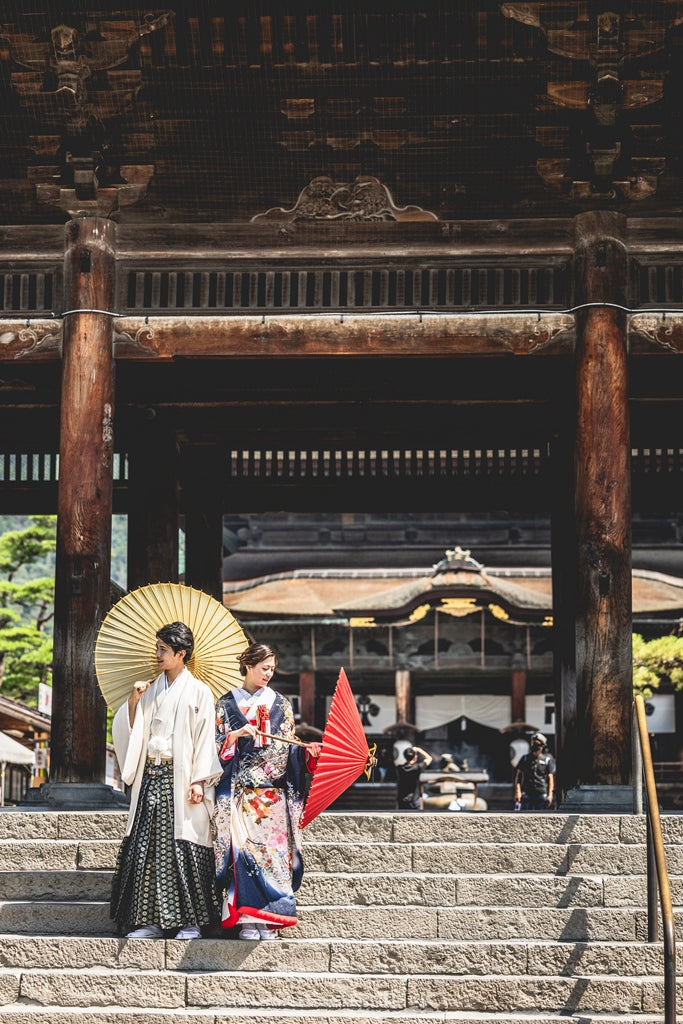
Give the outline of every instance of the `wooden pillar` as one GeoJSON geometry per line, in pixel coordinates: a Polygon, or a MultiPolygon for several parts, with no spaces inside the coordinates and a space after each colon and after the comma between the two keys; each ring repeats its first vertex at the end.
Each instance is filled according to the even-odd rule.
{"type": "MultiPolygon", "coordinates": [[[[579,782],[585,785],[618,785],[630,781],[632,677],[631,626],[632,604],[630,441],[628,398],[626,314],[622,309],[596,306],[582,311],[577,316],[576,374],[576,433],[574,451],[574,503],[576,527],[576,651],[577,747],[575,751],[579,782]]],[[[623,240],[624,218],[619,214],[595,211],[576,217],[576,303],[612,303],[626,307],[628,271],[627,254],[623,240]]]]}
{"type": "Polygon", "coordinates": [[[67,223],[64,274],[65,311],[79,310],[64,317],[63,334],[57,544],[56,554],[52,725],[50,782],[64,783],[104,783],[105,772],[106,710],[94,672],[94,648],[99,626],[109,607],[111,540],[114,377],[112,317],[104,312],[113,309],[115,273],[115,225],[111,220],[83,216],[67,223]]]}
{"type": "Polygon", "coordinates": [[[300,670],[299,675],[299,692],[300,718],[301,722],[310,725],[315,725],[315,675],[313,671],[309,670],[300,670]]]}
{"type": "Polygon", "coordinates": [[[397,721],[412,721],[411,696],[411,678],[409,669],[397,669],[395,672],[395,683],[396,713],[397,721]]]}
{"type": "Polygon", "coordinates": [[[223,451],[220,446],[211,444],[191,444],[184,449],[183,498],[185,517],[185,583],[209,594],[221,602],[223,598],[223,451]]]}
{"type": "Polygon", "coordinates": [[[513,658],[511,674],[511,722],[521,722],[526,721],[526,686],[527,674],[526,669],[523,664],[516,663],[523,660],[522,655],[515,655],[513,658]]]}
{"type": "Polygon", "coordinates": [[[174,432],[170,426],[161,422],[155,409],[145,411],[129,447],[127,573],[129,591],[154,582],[178,582],[178,562],[179,494],[177,444],[174,432]]]}
{"type": "Polygon", "coordinates": [[[578,746],[577,727],[576,654],[576,620],[577,552],[574,504],[574,442],[576,418],[574,382],[568,380],[565,391],[553,397],[560,411],[558,431],[552,438],[551,451],[552,483],[551,528],[552,592],[553,608],[553,664],[555,707],[555,749],[557,764],[556,788],[559,800],[579,783],[578,768],[575,752],[578,746]]]}

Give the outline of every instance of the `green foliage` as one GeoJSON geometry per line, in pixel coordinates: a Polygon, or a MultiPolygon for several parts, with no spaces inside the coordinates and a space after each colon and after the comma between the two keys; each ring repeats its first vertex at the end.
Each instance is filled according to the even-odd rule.
{"type": "Polygon", "coordinates": [[[652,695],[653,690],[657,689],[663,680],[668,680],[675,690],[683,689],[683,637],[669,635],[646,641],[640,634],[633,634],[633,681],[634,691],[646,697],[652,695]]]}
{"type": "MultiPolygon", "coordinates": [[[[0,516],[0,691],[5,695],[33,706],[37,704],[39,682],[50,682],[52,655],[52,631],[56,534],[56,516],[0,516]]],[[[124,588],[126,583],[127,518],[117,515],[112,518],[112,578],[124,588]]]]}
{"type": "Polygon", "coordinates": [[[17,522],[13,517],[1,517],[0,530],[10,522],[19,528],[4,530],[0,536],[0,688],[3,694],[33,706],[37,705],[39,682],[49,682],[52,659],[51,627],[54,596],[54,555],[56,540],[56,516],[30,516],[17,522]],[[52,576],[45,575],[46,570],[52,570],[52,576]]]}

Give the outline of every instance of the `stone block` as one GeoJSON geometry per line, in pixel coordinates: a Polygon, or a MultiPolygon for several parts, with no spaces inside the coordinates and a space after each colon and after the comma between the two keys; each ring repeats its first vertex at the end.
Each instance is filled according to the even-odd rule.
{"type": "Polygon", "coordinates": [[[38,843],[29,840],[4,839],[0,841],[0,872],[44,871],[73,870],[77,867],[78,846],[77,842],[62,842],[55,840],[42,840],[38,843]]]}
{"type": "Polygon", "coordinates": [[[338,905],[407,906],[411,905],[428,906],[454,905],[456,901],[456,876],[412,875],[360,875],[356,874],[316,875],[309,873],[305,878],[296,902],[301,905],[338,905]]]}
{"type": "Polygon", "coordinates": [[[82,936],[65,936],[53,937],[37,935],[29,937],[4,936],[0,945],[0,966],[47,970],[103,968],[133,970],[164,970],[166,962],[164,942],[156,940],[129,940],[118,938],[102,938],[82,936]]]}
{"type": "MultiPolygon", "coordinates": [[[[644,979],[643,986],[643,1011],[655,1013],[659,1013],[660,1018],[658,1019],[663,1020],[665,993],[663,977],[654,979],[644,979]]],[[[683,980],[677,978],[676,987],[676,1014],[678,1018],[683,1013],[683,980]]]]}
{"type": "Polygon", "coordinates": [[[662,971],[662,950],[659,944],[627,942],[622,943],[610,942],[585,942],[539,943],[535,942],[528,945],[528,974],[533,975],[588,975],[613,974],[625,976],[656,975],[662,971]]]}
{"type": "Polygon", "coordinates": [[[606,906],[622,906],[641,907],[647,905],[647,887],[645,875],[627,877],[607,876],[603,878],[604,894],[604,901],[606,906]]]}
{"type": "Polygon", "coordinates": [[[1,810],[0,815],[0,835],[3,840],[15,839],[24,841],[32,839],[49,840],[59,838],[59,831],[58,814],[50,812],[38,812],[1,810]]]}
{"type": "Polygon", "coordinates": [[[336,842],[334,843],[306,843],[304,850],[304,858],[307,872],[331,872],[335,873],[348,872],[362,872],[376,874],[403,873],[413,870],[411,847],[385,843],[373,843],[369,844],[336,842]]]}
{"type": "Polygon", "coordinates": [[[72,811],[58,812],[59,826],[59,838],[64,839],[87,840],[118,839],[120,841],[124,835],[128,813],[117,810],[111,811],[72,811]]]}
{"type": "MultiPolygon", "coordinates": [[[[12,1007],[3,1007],[2,1024],[215,1024],[213,1011],[197,1009],[189,1011],[184,1007],[173,1009],[126,1009],[119,1007],[100,1008],[96,1007],[44,1007],[35,1005],[28,1007],[23,1003],[12,1007]]],[[[231,1024],[251,1024],[251,1016],[248,1021],[241,1010],[241,1020],[234,1016],[231,1024]]],[[[271,1014],[268,1024],[277,1024],[277,1018],[271,1014]]]]}
{"type": "Polygon", "coordinates": [[[120,844],[120,840],[96,840],[78,842],[77,864],[78,868],[84,870],[114,870],[120,844]]]}
{"type": "Polygon", "coordinates": [[[210,939],[198,941],[167,940],[165,964],[167,970],[196,971],[228,971],[289,972],[294,975],[300,972],[321,973],[330,970],[330,941],[313,940],[309,941],[293,941],[282,938],[274,942],[245,942],[238,939],[210,939]]]}
{"type": "Polygon", "coordinates": [[[324,907],[299,907],[299,922],[294,931],[297,938],[360,938],[373,939],[378,937],[399,939],[405,937],[425,939],[432,939],[438,936],[438,912],[436,908],[420,907],[379,908],[375,907],[324,907]]]}
{"type": "Polygon", "coordinates": [[[481,1013],[495,1011],[520,1019],[520,1014],[549,1011],[564,1015],[586,1010],[602,1012],[606,1007],[613,1013],[639,1012],[642,1000],[640,982],[634,979],[577,977],[569,978],[541,978],[505,976],[494,977],[417,977],[408,979],[408,1004],[419,1008],[447,1011],[475,1011],[481,1013]]]}
{"type": "Polygon", "coordinates": [[[476,846],[481,843],[619,843],[620,819],[618,815],[591,815],[544,813],[473,813],[445,814],[416,812],[396,815],[394,819],[394,841],[407,843],[442,842],[468,843],[476,846]]]}
{"type": "MultiPolygon", "coordinates": [[[[111,893],[111,872],[55,871],[37,871],[31,872],[30,892],[33,900],[94,900],[109,901],[111,893]]],[[[23,872],[0,872],[0,900],[22,899],[27,893],[26,877],[23,872]]]]}
{"type": "Polygon", "coordinates": [[[56,935],[112,935],[115,927],[109,917],[109,905],[101,902],[54,901],[50,902],[10,901],[0,903],[0,933],[56,935]]]}
{"type": "Polygon", "coordinates": [[[365,843],[369,842],[386,843],[393,839],[393,815],[337,812],[327,811],[315,819],[303,832],[304,851],[308,840],[319,842],[355,842],[365,843]]]}
{"type": "Polygon", "coordinates": [[[476,846],[460,843],[417,843],[412,846],[413,870],[420,871],[454,872],[485,875],[506,873],[553,874],[623,874],[642,873],[645,868],[645,851],[643,847],[618,844],[600,845],[511,843],[507,844],[481,843],[476,846]]]}
{"type": "Polygon", "coordinates": [[[356,975],[309,974],[287,975],[273,972],[259,975],[258,980],[241,972],[230,974],[222,972],[187,976],[187,1006],[254,1007],[256,984],[259,1005],[292,1008],[324,1008],[378,1010],[406,1009],[406,981],[404,977],[388,976],[367,976],[361,986],[356,975]]]}
{"type": "Polygon", "coordinates": [[[169,1008],[186,1007],[185,990],[186,980],[184,975],[150,970],[145,972],[127,971],[112,972],[103,968],[87,972],[69,971],[23,971],[21,978],[20,998],[43,1005],[70,1006],[113,1006],[149,1008],[169,1008]]]}
{"type": "Polygon", "coordinates": [[[503,905],[533,907],[560,907],[573,906],[594,907],[603,905],[603,885],[601,879],[572,876],[566,877],[522,875],[488,876],[483,885],[481,875],[458,876],[457,887],[457,905],[503,905]]]}
{"type": "Polygon", "coordinates": [[[389,942],[383,939],[371,942],[331,942],[331,971],[341,973],[371,974],[375,973],[412,975],[465,974],[487,975],[503,969],[507,973],[527,974],[527,953],[525,943],[476,941],[465,943],[454,941],[417,942],[411,939],[389,942]]]}
{"type": "Polygon", "coordinates": [[[501,906],[474,908],[446,908],[438,910],[438,933],[440,938],[452,938],[468,941],[487,939],[540,939],[560,941],[633,941],[636,937],[636,915],[634,911],[608,908],[548,908],[540,906],[534,908],[501,906]]]}
{"type": "Polygon", "coordinates": [[[0,972],[0,1005],[3,1006],[17,1001],[20,997],[21,971],[2,969],[0,972]]]}

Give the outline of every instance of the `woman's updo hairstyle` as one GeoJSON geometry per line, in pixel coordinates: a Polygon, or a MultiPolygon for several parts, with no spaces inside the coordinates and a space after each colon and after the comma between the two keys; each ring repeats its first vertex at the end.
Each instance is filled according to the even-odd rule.
{"type": "Polygon", "coordinates": [[[270,646],[265,644],[253,642],[238,656],[240,675],[246,676],[248,667],[253,667],[268,658],[273,657],[277,666],[278,661],[277,656],[270,646]]]}

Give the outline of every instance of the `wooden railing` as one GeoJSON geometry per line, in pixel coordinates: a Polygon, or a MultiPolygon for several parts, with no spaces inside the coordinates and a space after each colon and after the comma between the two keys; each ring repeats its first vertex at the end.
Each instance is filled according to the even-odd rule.
{"type": "Polygon", "coordinates": [[[642,787],[640,783],[641,771],[645,784],[645,805],[647,830],[648,942],[658,941],[658,922],[657,893],[658,889],[663,932],[664,964],[664,1024],[676,1024],[676,971],[675,930],[671,895],[656,787],[644,701],[641,696],[636,696],[634,702],[634,754],[640,756],[634,756],[634,812],[642,812],[642,787]]]}

